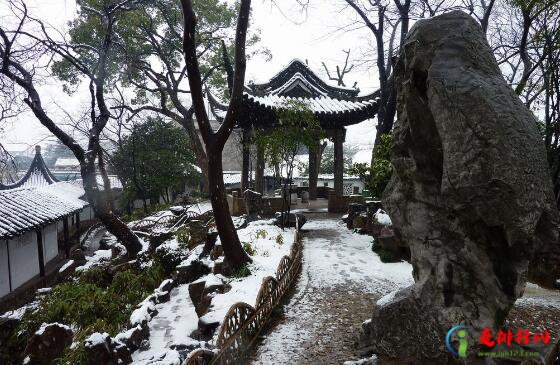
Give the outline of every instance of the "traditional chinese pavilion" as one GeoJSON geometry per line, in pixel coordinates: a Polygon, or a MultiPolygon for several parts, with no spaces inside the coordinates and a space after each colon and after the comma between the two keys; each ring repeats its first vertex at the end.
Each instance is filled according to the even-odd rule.
{"type": "MultiPolygon", "coordinates": [[[[278,111],[293,101],[304,102],[314,114],[327,135],[334,143],[334,194],[337,200],[343,200],[343,144],[345,140],[345,127],[374,117],[378,109],[379,91],[359,97],[359,89],[334,86],[328,84],[310,69],[306,63],[296,59],[265,83],[259,84],[249,83],[245,88],[241,115],[244,117],[238,121],[237,126],[247,133],[253,128],[263,129],[274,128],[277,122],[278,111]]],[[[317,195],[317,179],[319,162],[315,151],[309,151],[309,187],[310,199],[315,199],[317,195]]],[[[218,120],[223,119],[227,110],[227,105],[220,102],[209,93],[209,100],[212,111],[218,120]]],[[[249,164],[249,148],[244,148],[242,179],[242,189],[248,188],[249,164]]],[[[262,186],[258,184],[262,179],[264,167],[263,157],[258,152],[256,175],[256,190],[262,192],[262,186]]]]}

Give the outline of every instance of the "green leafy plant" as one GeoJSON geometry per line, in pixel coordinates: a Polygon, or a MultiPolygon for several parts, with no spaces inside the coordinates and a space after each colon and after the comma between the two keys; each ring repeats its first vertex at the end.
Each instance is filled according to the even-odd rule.
{"type": "Polygon", "coordinates": [[[263,238],[263,239],[267,237],[267,231],[263,229],[260,229],[256,231],[255,237],[256,239],[263,238]]]}
{"type": "Polygon", "coordinates": [[[282,235],[283,234],[278,234],[275,240],[277,244],[281,246],[282,245],[284,244],[284,239],[282,235]]]}
{"type": "Polygon", "coordinates": [[[246,253],[251,256],[253,256],[256,254],[256,250],[254,248],[251,243],[247,242],[243,242],[243,248],[246,253]]]}
{"type": "MultiPolygon", "coordinates": [[[[266,131],[256,130],[254,134],[254,141],[258,148],[264,151],[265,158],[271,166],[278,166],[284,182],[284,191],[288,192],[290,186],[289,183],[292,179],[295,165],[295,158],[302,148],[317,149],[320,141],[324,138],[325,134],[313,112],[308,105],[300,101],[291,101],[284,104],[276,113],[277,123],[274,128],[266,131]]],[[[282,206],[282,216],[286,212],[290,212],[291,199],[283,199],[282,206]]],[[[280,222],[284,222],[283,218],[280,222]]]]}
{"type": "Polygon", "coordinates": [[[380,143],[375,146],[371,167],[364,163],[354,164],[350,171],[351,175],[359,176],[364,183],[366,188],[370,193],[374,197],[380,198],[392,175],[392,167],[390,160],[392,141],[392,135],[388,134],[380,136],[380,143]]]}
{"type": "Polygon", "coordinates": [[[248,264],[244,264],[235,271],[233,272],[232,277],[237,278],[242,278],[251,275],[251,272],[249,268],[248,264]]]}
{"type": "Polygon", "coordinates": [[[164,272],[158,261],[154,260],[152,266],[144,269],[134,268],[118,272],[111,279],[100,269],[95,269],[80,274],[77,281],[64,283],[55,286],[41,301],[37,310],[27,311],[11,339],[12,346],[22,348],[43,323],[59,322],[72,326],[75,330],[75,341],[80,345],[67,349],[63,358],[58,360],[60,364],[86,364],[85,353],[80,343],[93,332],[106,332],[113,336],[122,330],[128,321],[134,308],[156,288],[164,278],[164,272]]]}
{"type": "Polygon", "coordinates": [[[191,238],[189,227],[185,225],[183,225],[178,229],[176,233],[177,239],[178,242],[182,245],[188,246],[189,243],[191,238]]]}

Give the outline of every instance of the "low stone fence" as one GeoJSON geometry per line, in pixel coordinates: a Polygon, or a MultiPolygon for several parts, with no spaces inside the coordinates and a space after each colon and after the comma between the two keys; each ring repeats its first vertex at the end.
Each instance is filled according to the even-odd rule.
{"type": "MultiPolygon", "coordinates": [[[[262,197],[262,216],[274,216],[275,213],[281,211],[283,207],[283,200],[281,196],[269,197],[262,197]]],[[[227,195],[228,204],[231,216],[239,216],[247,213],[246,211],[245,202],[243,197],[241,197],[235,191],[233,195],[227,195]]]]}
{"type": "Polygon", "coordinates": [[[354,203],[358,203],[363,204],[366,199],[361,195],[345,195],[343,196],[337,197],[333,190],[328,197],[328,213],[346,213],[348,210],[350,204],[354,203]]]}
{"type": "Polygon", "coordinates": [[[256,300],[255,307],[243,302],[235,303],[228,311],[221,325],[216,343],[217,350],[213,351],[202,349],[192,352],[182,365],[219,364],[235,364],[242,363],[268,320],[273,310],[290,289],[296,278],[301,266],[302,256],[301,234],[296,223],[296,231],[294,237],[294,242],[289,256],[284,256],[280,262],[275,277],[269,276],[264,278],[256,300]]]}

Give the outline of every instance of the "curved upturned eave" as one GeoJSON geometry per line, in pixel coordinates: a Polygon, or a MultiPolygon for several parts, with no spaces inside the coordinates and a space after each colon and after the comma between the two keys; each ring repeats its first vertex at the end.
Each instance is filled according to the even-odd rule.
{"type": "MultiPolygon", "coordinates": [[[[326,107],[322,108],[321,104],[314,104],[314,108],[313,112],[315,116],[319,121],[323,129],[335,129],[357,124],[363,121],[373,118],[377,113],[379,105],[378,91],[354,101],[340,100],[335,100],[340,109],[326,107]]],[[[261,102],[260,98],[250,95],[244,94],[243,101],[243,110],[241,114],[244,119],[239,121],[238,125],[242,127],[247,126],[254,126],[258,128],[272,128],[277,122],[278,111],[282,109],[275,104],[282,99],[278,98],[271,98],[271,103],[261,102]]],[[[297,98],[301,101],[307,101],[303,98],[297,98]]],[[[307,99],[308,102],[313,100],[317,99],[307,99]]]]}
{"type": "Polygon", "coordinates": [[[28,181],[34,172],[34,171],[38,171],[48,185],[55,183],[59,181],[50,171],[46,166],[41,154],[37,152],[29,168],[24,176],[16,182],[12,184],[4,184],[0,182],[0,190],[8,190],[18,188],[24,186],[28,181]]]}

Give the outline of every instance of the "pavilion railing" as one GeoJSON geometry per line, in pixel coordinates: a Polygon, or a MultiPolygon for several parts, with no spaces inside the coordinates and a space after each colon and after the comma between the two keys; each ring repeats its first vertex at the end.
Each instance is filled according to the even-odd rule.
{"type": "Polygon", "coordinates": [[[272,312],[289,290],[294,282],[300,269],[302,258],[300,233],[296,223],[296,230],[290,255],[282,257],[277,269],[275,277],[269,276],[263,279],[256,301],[255,307],[242,302],[234,304],[227,313],[219,329],[216,345],[217,349],[213,351],[202,349],[192,352],[182,365],[207,365],[242,364],[270,317],[272,312]]]}

